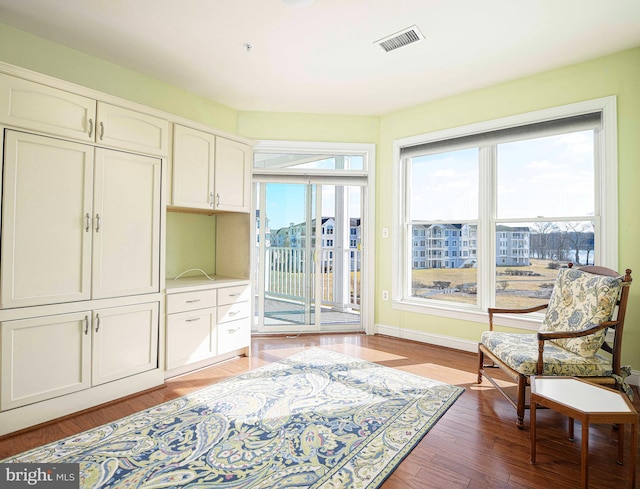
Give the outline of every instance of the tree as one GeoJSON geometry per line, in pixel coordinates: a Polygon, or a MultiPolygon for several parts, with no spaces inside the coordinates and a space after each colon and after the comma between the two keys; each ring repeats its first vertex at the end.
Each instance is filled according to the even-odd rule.
{"type": "Polygon", "coordinates": [[[536,222],[531,226],[532,230],[531,237],[531,249],[539,259],[548,259],[552,258],[552,233],[558,229],[555,223],[549,222],[536,222]]]}
{"type": "Polygon", "coordinates": [[[594,228],[592,222],[564,222],[561,226],[566,237],[570,245],[570,249],[574,251],[574,263],[577,265],[581,265],[579,252],[582,250],[587,250],[587,257],[586,261],[588,264],[588,259],[590,252],[593,248],[593,232],[594,228]]]}

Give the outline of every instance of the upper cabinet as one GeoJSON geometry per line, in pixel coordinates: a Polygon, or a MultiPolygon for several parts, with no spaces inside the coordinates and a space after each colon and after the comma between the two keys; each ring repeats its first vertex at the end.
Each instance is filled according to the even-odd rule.
{"type": "Polygon", "coordinates": [[[173,155],[173,205],[177,207],[232,212],[250,212],[250,179],[251,149],[249,145],[231,140],[202,131],[175,124],[174,128],[173,155]]]}
{"type": "Polygon", "coordinates": [[[246,144],[216,136],[215,161],[215,208],[219,210],[237,212],[250,212],[250,188],[251,148],[246,144]]]}
{"type": "Polygon", "coordinates": [[[163,156],[167,154],[169,124],[167,120],[132,110],[123,108],[37,83],[0,73],[0,122],[15,126],[85,142],[94,142],[100,145],[143,153],[163,156]]]}
{"type": "Polygon", "coordinates": [[[168,121],[152,116],[98,101],[97,108],[97,124],[95,128],[96,136],[96,142],[102,145],[143,153],[158,155],[167,155],[169,126],[168,121]]]}
{"type": "Polygon", "coordinates": [[[0,122],[21,127],[88,142],[94,141],[94,129],[96,117],[96,100],[0,73],[0,122]]]}
{"type": "Polygon", "coordinates": [[[175,124],[174,129],[173,154],[173,202],[174,206],[212,210],[214,201],[214,172],[215,150],[215,139],[214,135],[175,124]]]}

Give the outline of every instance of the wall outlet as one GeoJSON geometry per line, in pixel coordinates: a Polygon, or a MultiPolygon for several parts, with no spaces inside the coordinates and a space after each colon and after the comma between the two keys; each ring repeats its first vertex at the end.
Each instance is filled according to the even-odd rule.
{"type": "Polygon", "coordinates": [[[387,290],[383,290],[382,293],[382,300],[384,301],[388,301],[389,299],[389,294],[387,290]]]}

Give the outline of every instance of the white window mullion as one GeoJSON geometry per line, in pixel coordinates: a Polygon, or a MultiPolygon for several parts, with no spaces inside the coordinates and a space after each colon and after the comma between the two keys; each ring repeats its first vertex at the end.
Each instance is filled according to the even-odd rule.
{"type": "Polygon", "coordinates": [[[493,145],[480,148],[479,155],[479,169],[480,173],[479,184],[479,207],[478,256],[479,305],[483,311],[494,305],[495,276],[496,262],[496,236],[495,229],[496,201],[496,147],[493,145]]]}

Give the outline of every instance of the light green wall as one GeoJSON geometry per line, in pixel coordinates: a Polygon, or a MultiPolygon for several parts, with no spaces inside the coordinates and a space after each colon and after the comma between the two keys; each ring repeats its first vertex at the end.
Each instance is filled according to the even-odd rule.
{"type": "Polygon", "coordinates": [[[329,142],[373,143],[378,143],[379,127],[379,118],[368,116],[336,115],[289,113],[257,112],[240,112],[238,116],[238,133],[249,138],[267,140],[279,140],[329,142]]]}
{"type": "Polygon", "coordinates": [[[21,67],[106,93],[213,126],[224,131],[235,132],[237,124],[237,111],[140,73],[43,39],[0,23],[0,61],[21,67]]]}
{"type": "MultiPolygon", "coordinates": [[[[168,212],[166,225],[167,229],[166,248],[167,246],[166,275],[168,279],[173,278],[185,271],[194,268],[199,268],[209,275],[214,275],[216,271],[215,259],[216,241],[216,217],[207,215],[176,212],[168,212]]],[[[189,272],[183,276],[203,276],[198,272],[189,272]]]]}
{"type": "MultiPolygon", "coordinates": [[[[385,115],[381,119],[381,127],[378,151],[376,216],[378,229],[382,227],[392,228],[392,187],[387,183],[393,180],[392,165],[392,144],[396,139],[571,103],[613,95],[617,95],[619,156],[619,270],[630,268],[637,271],[640,281],[640,227],[638,223],[638,210],[640,206],[640,143],[640,47],[610,56],[493,86],[385,115]]],[[[376,323],[430,333],[477,341],[486,325],[394,310],[389,302],[377,303],[376,323]]],[[[631,290],[623,343],[623,362],[630,364],[636,370],[640,370],[640,288],[637,283],[631,290]]],[[[379,239],[376,243],[376,298],[382,289],[391,290],[393,268],[397,267],[397,260],[392,256],[391,239],[379,239]]]]}

